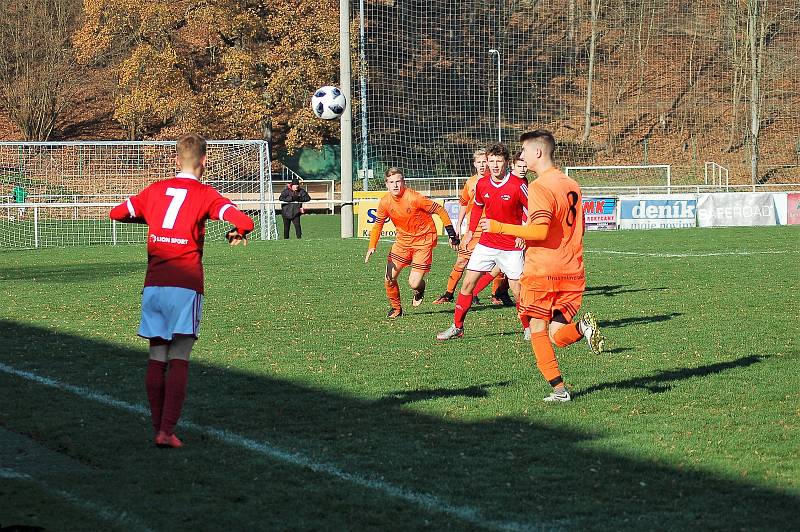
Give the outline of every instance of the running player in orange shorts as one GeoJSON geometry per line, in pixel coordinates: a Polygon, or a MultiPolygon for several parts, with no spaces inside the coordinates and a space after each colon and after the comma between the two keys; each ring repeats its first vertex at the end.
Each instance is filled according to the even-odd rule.
{"type": "Polygon", "coordinates": [[[397,278],[404,267],[411,266],[408,282],[414,293],[412,303],[414,307],[419,306],[422,302],[425,290],[425,276],[431,269],[433,248],[438,244],[438,234],[432,214],[439,216],[449,237],[451,248],[456,250],[460,240],[444,207],[425,196],[405,186],[404,175],[400,169],[393,167],[386,170],[385,175],[388,193],[381,198],[377,211],[376,221],[370,235],[369,245],[365,258],[365,264],[375,251],[384,225],[387,219],[391,219],[397,230],[396,239],[388,256],[385,279],[386,293],[391,305],[387,318],[395,319],[403,315],[397,278]]]}
{"type": "Polygon", "coordinates": [[[553,346],[565,347],[585,337],[593,353],[598,354],[603,351],[604,340],[594,316],[587,312],[578,322],[573,322],[579,311],[585,286],[583,255],[584,220],[581,191],[578,184],[555,167],[553,160],[555,141],[552,133],[544,129],[521,134],[522,154],[529,169],[536,173],[537,178],[530,183],[528,211],[529,223],[525,226],[508,224],[486,219],[481,222],[485,232],[517,236],[526,239],[527,247],[521,283],[519,313],[530,317],[531,342],[540,372],[553,388],[552,393],[543,400],[550,402],[564,402],[572,400],[560,371],[553,346]]]}

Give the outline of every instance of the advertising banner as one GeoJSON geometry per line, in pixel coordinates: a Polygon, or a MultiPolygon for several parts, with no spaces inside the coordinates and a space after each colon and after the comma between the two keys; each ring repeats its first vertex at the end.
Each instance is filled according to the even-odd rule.
{"type": "MultiPolygon", "coordinates": [[[[359,199],[358,218],[356,237],[368,238],[376,220],[377,216],[378,199],[359,199]]],[[[391,220],[387,220],[382,229],[381,238],[394,238],[396,235],[396,229],[391,220]]],[[[439,235],[443,234],[443,224],[438,215],[432,215],[433,219],[439,235]]]]}
{"type": "Polygon", "coordinates": [[[618,225],[620,229],[645,229],[696,227],[697,199],[695,194],[672,194],[670,195],[649,195],[619,196],[620,205],[618,225]]]}
{"type": "Polygon", "coordinates": [[[386,194],[386,190],[370,190],[366,191],[360,190],[353,190],[353,199],[356,203],[355,209],[352,209],[356,215],[361,214],[361,200],[370,199],[380,199],[386,194]]]}
{"type": "Polygon", "coordinates": [[[776,219],[776,223],[779,225],[787,225],[787,198],[788,194],[782,192],[776,193],[772,193],[773,198],[773,202],[775,207],[776,219]]]}
{"type": "Polygon", "coordinates": [[[617,198],[613,197],[584,197],[582,202],[585,219],[586,230],[612,230],[617,228],[617,198]]]}
{"type": "Polygon", "coordinates": [[[800,193],[788,193],[787,196],[787,224],[796,225],[800,225],[800,193]]]}
{"type": "Polygon", "coordinates": [[[777,224],[776,210],[772,193],[748,193],[721,193],[703,194],[699,195],[697,211],[698,225],[702,227],[737,226],[765,226],[777,224]]]}
{"type": "MultiPolygon", "coordinates": [[[[455,226],[458,220],[459,207],[460,205],[458,200],[446,200],[444,203],[445,210],[447,211],[453,224],[455,228],[455,226]]],[[[462,222],[463,227],[460,234],[464,232],[466,225],[468,221],[465,216],[464,224],[462,222]]]]}

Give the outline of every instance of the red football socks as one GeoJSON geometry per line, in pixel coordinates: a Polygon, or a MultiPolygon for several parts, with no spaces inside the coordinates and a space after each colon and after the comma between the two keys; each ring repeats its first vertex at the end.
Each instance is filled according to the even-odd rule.
{"type": "Polygon", "coordinates": [[[145,382],[146,390],[151,412],[151,418],[155,433],[160,430],[164,399],[166,362],[162,362],[154,359],[149,359],[146,374],[145,382]]]}
{"type": "Polygon", "coordinates": [[[487,286],[493,281],[495,277],[489,272],[485,272],[478,280],[473,291],[473,295],[477,295],[487,286]]]}
{"type": "Polygon", "coordinates": [[[454,317],[454,323],[456,327],[463,328],[465,317],[471,306],[473,301],[473,295],[466,295],[459,292],[456,302],[454,317]]]}
{"type": "Polygon", "coordinates": [[[172,435],[181,413],[185,398],[188,380],[188,361],[177,359],[173,359],[169,361],[169,368],[165,379],[164,402],[160,430],[167,435],[172,435]]]}

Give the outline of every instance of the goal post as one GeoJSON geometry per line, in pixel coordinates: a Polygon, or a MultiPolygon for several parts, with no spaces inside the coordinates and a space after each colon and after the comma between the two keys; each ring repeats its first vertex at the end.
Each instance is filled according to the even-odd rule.
{"type": "Polygon", "coordinates": [[[577,180],[583,188],[595,188],[612,190],[617,189],[623,190],[638,187],[663,187],[667,193],[671,193],[672,179],[671,165],[660,164],[656,165],[617,165],[595,166],[568,166],[564,168],[565,174],[577,180]]]}
{"type": "MultiPolygon", "coordinates": [[[[137,243],[146,241],[146,230],[136,224],[119,224],[108,218],[110,208],[152,183],[175,175],[175,141],[150,141],[134,142],[110,141],[105,142],[0,142],[0,249],[16,249],[55,246],[137,243]]],[[[208,161],[203,181],[211,185],[254,218],[255,226],[252,237],[256,239],[277,239],[276,206],[272,184],[269,145],[264,141],[227,141],[208,141],[208,161]]],[[[224,222],[208,221],[207,240],[222,239],[228,225],[224,222]]]]}

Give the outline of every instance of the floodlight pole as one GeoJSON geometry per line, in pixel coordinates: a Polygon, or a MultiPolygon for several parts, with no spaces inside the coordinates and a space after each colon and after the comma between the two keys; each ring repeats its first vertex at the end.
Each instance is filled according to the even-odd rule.
{"type": "Polygon", "coordinates": [[[340,119],[341,133],[340,137],[341,159],[341,238],[350,238],[354,236],[353,223],[353,195],[352,124],[352,106],[350,85],[351,79],[350,42],[349,22],[350,18],[350,0],[340,0],[340,88],[345,97],[347,102],[345,110],[340,119]]]}
{"type": "Polygon", "coordinates": [[[501,127],[501,55],[499,50],[493,48],[489,50],[489,54],[496,54],[497,58],[497,110],[498,116],[497,120],[498,126],[498,142],[502,142],[501,127]]]}
{"type": "Polygon", "coordinates": [[[362,159],[361,166],[363,174],[363,183],[362,187],[364,191],[369,191],[369,170],[368,147],[368,109],[366,75],[365,37],[364,0],[359,0],[359,55],[360,63],[359,67],[360,85],[361,128],[362,159]]]}

